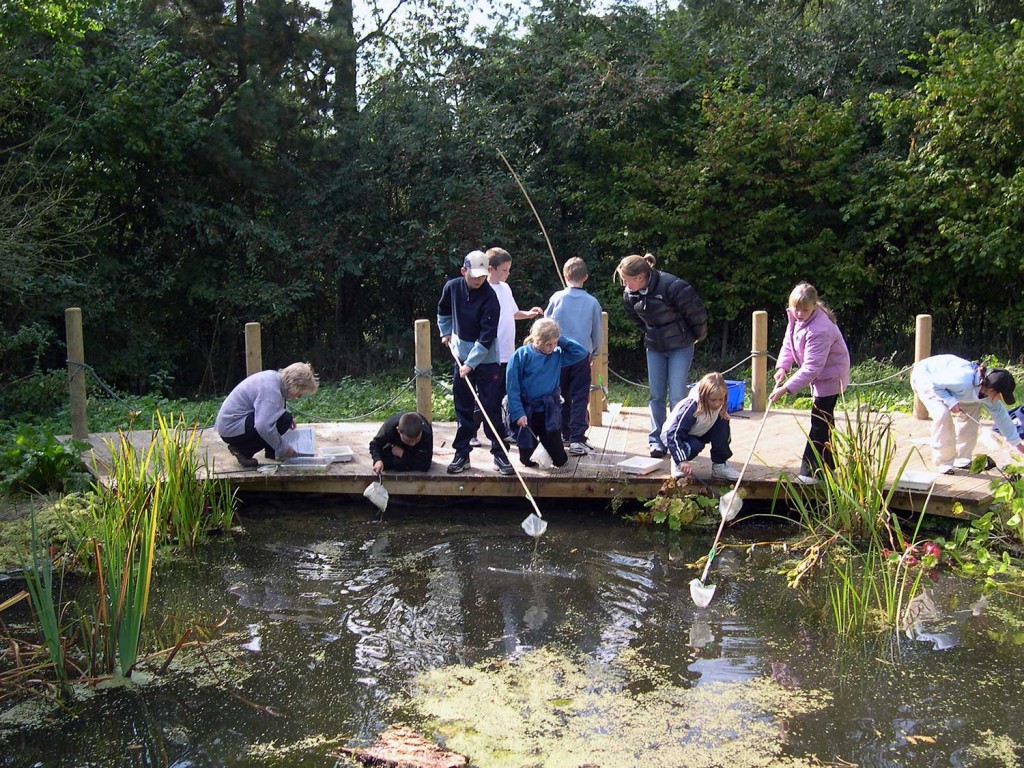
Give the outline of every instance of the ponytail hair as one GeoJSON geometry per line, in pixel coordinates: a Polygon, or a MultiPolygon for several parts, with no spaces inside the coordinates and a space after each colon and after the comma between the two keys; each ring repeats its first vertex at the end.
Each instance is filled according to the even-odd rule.
{"type": "Polygon", "coordinates": [[[633,254],[623,258],[616,269],[616,275],[621,283],[625,284],[624,278],[629,277],[636,277],[649,275],[656,265],[656,259],[653,254],[648,253],[643,256],[633,254]]]}
{"type": "Polygon", "coordinates": [[[838,322],[835,313],[825,304],[819,300],[817,290],[810,284],[805,281],[796,285],[791,292],[789,298],[789,307],[806,311],[811,311],[814,309],[819,309],[825,313],[833,323],[838,322]]]}

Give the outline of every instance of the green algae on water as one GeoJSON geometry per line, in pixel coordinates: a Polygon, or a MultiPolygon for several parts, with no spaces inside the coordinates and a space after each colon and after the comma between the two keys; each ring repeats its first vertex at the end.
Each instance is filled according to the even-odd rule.
{"type": "Polygon", "coordinates": [[[699,683],[688,687],[662,680],[653,682],[648,670],[640,693],[629,690],[640,667],[628,654],[607,665],[585,657],[573,658],[550,649],[532,650],[514,661],[447,667],[424,673],[415,680],[412,703],[444,739],[445,747],[467,755],[478,768],[522,768],[542,765],[546,768],[572,768],[589,763],[608,768],[634,768],[639,765],[752,768],[764,766],[811,766],[816,762],[787,755],[786,743],[789,720],[821,711],[831,702],[829,694],[819,691],[792,691],[765,677],[742,682],[699,683]]]}

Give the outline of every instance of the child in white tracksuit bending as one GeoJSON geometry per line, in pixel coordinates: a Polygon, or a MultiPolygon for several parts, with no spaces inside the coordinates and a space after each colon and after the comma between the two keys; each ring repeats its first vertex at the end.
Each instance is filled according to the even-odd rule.
{"type": "Polygon", "coordinates": [[[985,405],[999,431],[1019,452],[1024,453],[1024,447],[1006,408],[1006,404],[1013,405],[1015,384],[1013,376],[1005,369],[995,368],[989,371],[982,365],[948,354],[929,357],[916,363],[911,374],[911,385],[914,392],[925,406],[933,422],[931,437],[932,459],[937,472],[948,473],[954,468],[969,468],[977,439],[980,408],[985,405]]]}

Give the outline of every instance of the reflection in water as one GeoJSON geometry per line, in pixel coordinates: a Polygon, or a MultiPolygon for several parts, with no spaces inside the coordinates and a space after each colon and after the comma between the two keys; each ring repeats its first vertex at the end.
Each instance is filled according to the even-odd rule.
{"type": "MultiPolygon", "coordinates": [[[[433,510],[403,519],[398,509],[374,525],[348,508],[328,509],[327,503],[308,514],[280,514],[261,518],[249,509],[246,536],[202,561],[171,564],[157,574],[152,615],[219,617],[230,609],[231,650],[249,676],[201,686],[191,677],[143,690],[96,696],[77,720],[23,732],[0,748],[0,765],[59,764],[58,749],[67,752],[66,765],[126,765],[133,733],[149,732],[170,757],[149,765],[244,765],[255,747],[298,743],[320,734],[366,744],[386,725],[412,719],[409,697],[419,674],[456,665],[473,670],[460,685],[503,666],[554,658],[554,668],[579,677],[587,700],[630,723],[644,721],[628,704],[663,705],[668,721],[655,732],[631,735],[616,725],[618,737],[698,743],[701,732],[681,720],[682,701],[692,693],[715,699],[724,686],[744,685],[744,712],[785,734],[786,750],[797,756],[824,755],[863,765],[950,764],[954,743],[961,762],[985,732],[1012,737],[1024,713],[1016,682],[1023,678],[1020,656],[996,641],[994,618],[962,582],[944,577],[920,598],[890,653],[869,646],[839,651],[818,600],[787,589],[769,547],[749,562],[742,548],[727,548],[715,562],[716,597],[707,608],[695,608],[686,586],[695,573],[684,566],[706,554],[711,534],[684,536],[669,550],[658,538],[606,515],[549,514],[550,527],[538,544],[521,533],[521,509],[433,510]],[[834,698],[825,716],[772,718],[762,713],[773,709],[754,695],[762,683],[793,692],[824,690],[834,698]],[[628,701],[599,701],[599,683],[628,701]],[[907,735],[935,735],[934,743],[907,735]],[[99,747],[100,734],[116,748],[99,747]]],[[[306,749],[281,759],[281,765],[324,765],[324,753],[306,749]]],[[[564,728],[580,703],[557,699],[554,718],[564,728]]],[[[743,535],[743,526],[727,531],[727,541],[743,535]]],[[[535,688],[535,680],[509,683],[535,688]]],[[[599,723],[602,709],[588,715],[599,723]]]]}

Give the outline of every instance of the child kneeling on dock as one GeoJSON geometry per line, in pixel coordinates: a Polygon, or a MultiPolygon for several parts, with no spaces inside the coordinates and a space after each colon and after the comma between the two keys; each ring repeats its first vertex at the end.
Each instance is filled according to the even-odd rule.
{"type": "Polygon", "coordinates": [[[718,373],[709,373],[702,378],[696,387],[696,391],[677,403],[671,412],[662,433],[662,439],[673,459],[672,477],[686,477],[692,473],[691,462],[707,444],[711,443],[712,478],[726,480],[736,480],[739,474],[727,463],[732,454],[730,447],[731,433],[729,417],[727,410],[728,389],[724,377],[718,373]]]}
{"type": "Polygon", "coordinates": [[[520,459],[525,466],[532,467],[537,465],[531,458],[537,446],[536,436],[547,451],[555,466],[563,466],[568,459],[561,437],[562,414],[559,384],[562,370],[588,357],[590,352],[579,343],[561,335],[558,323],[551,318],[543,318],[534,322],[524,344],[514,352],[509,361],[506,373],[509,427],[519,447],[520,459]]]}
{"type": "Polygon", "coordinates": [[[433,446],[432,428],[428,420],[416,412],[394,413],[383,424],[369,444],[369,451],[373,464],[373,472],[378,475],[385,470],[392,471],[429,471],[432,462],[433,446]]]}

